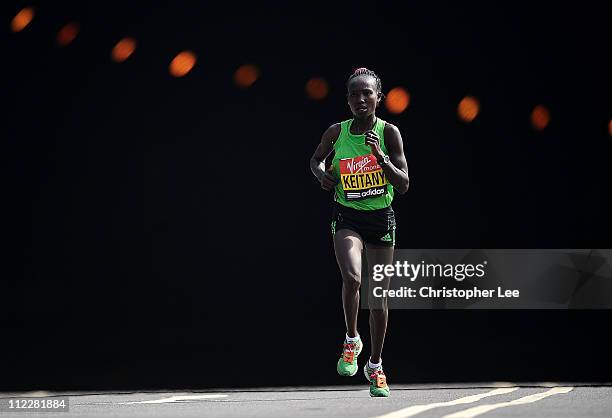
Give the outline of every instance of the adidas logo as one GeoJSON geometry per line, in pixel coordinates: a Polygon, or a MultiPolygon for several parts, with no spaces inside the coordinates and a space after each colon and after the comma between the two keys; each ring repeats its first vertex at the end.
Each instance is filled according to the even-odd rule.
{"type": "Polygon", "coordinates": [[[379,240],[384,241],[392,241],[392,239],[390,235],[390,233],[388,233],[379,240]]]}

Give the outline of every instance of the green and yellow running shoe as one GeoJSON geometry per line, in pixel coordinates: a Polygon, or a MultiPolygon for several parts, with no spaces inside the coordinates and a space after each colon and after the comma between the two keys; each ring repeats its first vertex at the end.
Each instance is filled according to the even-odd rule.
{"type": "Polygon", "coordinates": [[[370,368],[367,361],[364,367],[364,373],[366,378],[370,383],[370,389],[369,389],[371,397],[389,397],[390,391],[386,381],[386,377],[383,371],[382,366],[378,368],[374,369],[370,368]]]}
{"type": "Polygon", "coordinates": [[[355,342],[349,342],[345,341],[343,345],[343,351],[338,361],[337,366],[337,372],[342,376],[354,376],[357,372],[358,369],[357,358],[361,351],[363,345],[361,339],[360,339],[355,342]]]}

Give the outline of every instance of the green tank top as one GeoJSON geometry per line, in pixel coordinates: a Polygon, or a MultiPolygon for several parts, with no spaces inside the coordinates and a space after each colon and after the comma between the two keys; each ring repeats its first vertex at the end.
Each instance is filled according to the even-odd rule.
{"type": "MultiPolygon", "coordinates": [[[[360,210],[371,210],[382,209],[390,206],[394,195],[393,187],[388,181],[382,169],[371,152],[371,148],[365,144],[365,136],[350,134],[350,129],[353,119],[341,122],[341,131],[334,145],[335,154],[332,162],[333,172],[339,180],[335,188],[334,200],[345,206],[360,210]]],[[[383,152],[388,155],[384,139],[385,121],[376,118],[374,130],[380,137],[380,145],[383,152]]]]}

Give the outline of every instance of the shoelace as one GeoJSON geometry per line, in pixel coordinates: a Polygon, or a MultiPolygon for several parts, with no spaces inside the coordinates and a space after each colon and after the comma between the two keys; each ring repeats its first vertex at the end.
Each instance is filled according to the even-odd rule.
{"type": "Polygon", "coordinates": [[[376,379],[377,375],[380,375],[378,374],[385,376],[384,372],[380,368],[372,371],[370,375],[370,378],[372,378],[376,379]]]}
{"type": "Polygon", "coordinates": [[[351,352],[355,352],[356,350],[356,344],[354,343],[344,343],[343,346],[343,352],[347,352],[347,351],[351,352]]]}
{"type": "Polygon", "coordinates": [[[342,359],[346,362],[351,363],[353,362],[356,355],[356,350],[357,346],[356,343],[350,342],[352,343],[346,343],[346,341],[343,345],[342,359]]]}

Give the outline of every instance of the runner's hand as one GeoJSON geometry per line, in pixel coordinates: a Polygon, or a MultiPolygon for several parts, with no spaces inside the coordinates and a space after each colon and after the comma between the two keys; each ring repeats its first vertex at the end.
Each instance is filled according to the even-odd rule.
{"type": "Polygon", "coordinates": [[[333,167],[331,167],[322,174],[319,179],[322,189],[329,191],[333,190],[338,181],[331,171],[333,167]]]}
{"type": "Polygon", "coordinates": [[[380,146],[380,138],[376,132],[372,130],[365,132],[365,144],[370,146],[373,155],[379,160],[383,158],[383,152],[380,146]]]}

